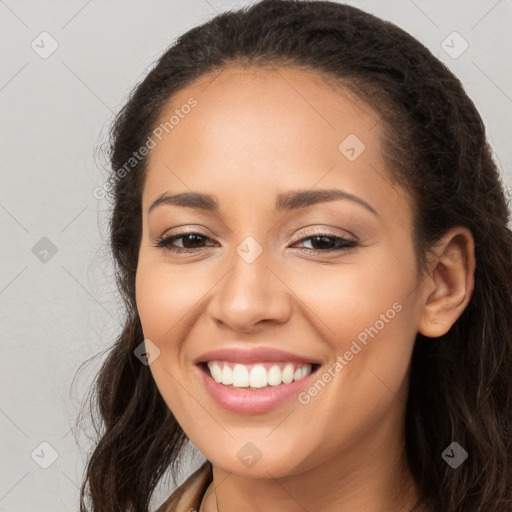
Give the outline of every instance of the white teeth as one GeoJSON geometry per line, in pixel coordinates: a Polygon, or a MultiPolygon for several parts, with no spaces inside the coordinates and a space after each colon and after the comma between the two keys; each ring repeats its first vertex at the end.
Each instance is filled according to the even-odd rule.
{"type": "Polygon", "coordinates": [[[274,386],[281,384],[281,371],[279,367],[280,366],[274,365],[272,366],[271,366],[267,373],[267,381],[269,385],[274,386]]]}
{"type": "Polygon", "coordinates": [[[287,363],[281,371],[281,365],[273,364],[267,371],[263,364],[250,365],[250,368],[245,365],[238,363],[232,368],[226,362],[216,361],[209,361],[207,365],[210,371],[212,378],[218,383],[239,388],[263,388],[269,386],[276,386],[282,383],[287,384],[301,379],[312,373],[312,364],[307,364],[298,367],[292,363],[287,363]]]}
{"type": "Polygon", "coordinates": [[[287,364],[284,369],[282,373],[282,379],[283,383],[288,384],[292,382],[293,382],[294,376],[294,368],[292,364],[287,364]]]}
{"type": "Polygon", "coordinates": [[[246,367],[240,364],[235,364],[233,371],[233,385],[236,387],[245,387],[249,386],[249,375],[248,371],[246,367]]]}
{"type": "Polygon", "coordinates": [[[228,365],[224,365],[222,372],[222,376],[221,380],[222,384],[227,385],[232,385],[233,383],[233,373],[231,369],[228,365]]]}
{"type": "Polygon", "coordinates": [[[221,383],[222,379],[222,371],[219,366],[218,364],[208,364],[209,369],[212,377],[217,383],[221,383]]]}
{"type": "MultiPolygon", "coordinates": [[[[264,387],[268,385],[267,376],[267,372],[263,366],[259,365],[255,365],[252,369],[250,373],[249,379],[250,387],[259,388],[264,387]]],[[[243,386],[246,387],[248,386],[243,386]]]]}

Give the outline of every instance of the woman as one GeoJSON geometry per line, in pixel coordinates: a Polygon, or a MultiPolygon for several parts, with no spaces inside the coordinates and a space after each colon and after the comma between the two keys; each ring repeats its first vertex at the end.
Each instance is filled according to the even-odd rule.
{"type": "Polygon", "coordinates": [[[477,110],[454,75],[415,39],[397,27],[353,7],[329,2],[265,0],[243,10],[222,14],[181,36],[137,87],[117,118],[111,134],[112,192],[111,244],[127,312],[124,328],[97,377],[96,398],[105,428],[88,464],[81,494],[81,511],[147,510],[153,489],[169,467],[175,476],[189,439],[208,460],[160,506],[159,511],[369,511],[502,512],[511,510],[512,235],[503,187],[477,110]]]}

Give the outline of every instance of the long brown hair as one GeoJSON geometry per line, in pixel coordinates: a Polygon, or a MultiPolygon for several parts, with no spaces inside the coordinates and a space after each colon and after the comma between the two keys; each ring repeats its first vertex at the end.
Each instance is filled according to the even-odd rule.
{"type": "Polygon", "coordinates": [[[380,115],[385,158],[390,176],[414,199],[414,241],[418,267],[425,271],[426,255],[450,226],[467,226],[475,239],[475,286],[471,301],[447,334],[433,341],[418,333],[413,351],[409,394],[405,416],[407,461],[422,494],[421,504],[432,510],[447,512],[499,512],[512,511],[512,233],[507,224],[510,216],[503,187],[480,116],[458,79],[423,45],[397,26],[350,6],[327,1],[265,0],[248,7],[222,14],[180,36],[135,89],[113,123],[110,141],[112,215],[110,219],[110,239],[118,286],[126,306],[124,326],[97,375],[89,409],[101,417],[101,429],[86,468],[80,494],[81,512],[147,511],[153,491],[168,468],[175,474],[188,439],[161,397],[149,369],[133,355],[143,336],[135,301],[135,279],[141,234],[141,195],[147,156],[126,171],[126,163],[146,142],[170,98],[193,81],[231,65],[266,65],[299,67],[316,72],[350,90],[380,115]],[[442,451],[454,440],[469,453],[469,459],[455,470],[442,459],[442,451]]]}

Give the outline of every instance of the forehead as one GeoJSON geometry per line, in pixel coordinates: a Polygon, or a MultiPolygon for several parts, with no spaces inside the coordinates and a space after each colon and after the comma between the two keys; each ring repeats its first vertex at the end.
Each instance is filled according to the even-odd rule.
{"type": "MultiPolygon", "coordinates": [[[[176,93],[164,108],[160,117],[160,123],[165,123],[193,97],[197,102],[197,106],[174,126],[167,137],[167,148],[179,151],[192,135],[196,134],[194,146],[201,150],[214,149],[216,154],[228,154],[240,148],[262,157],[271,150],[289,150],[295,155],[310,155],[315,148],[317,153],[330,149],[329,153],[337,155],[339,142],[352,133],[365,142],[366,147],[372,146],[377,149],[379,130],[373,130],[379,122],[379,115],[355,97],[348,89],[333,86],[315,72],[292,68],[245,68],[236,67],[225,69],[204,77],[176,93]]],[[[157,157],[163,145],[159,144],[152,156],[157,157]]]]}
{"type": "Polygon", "coordinates": [[[179,122],[174,124],[150,152],[144,198],[146,203],[162,192],[175,189],[181,192],[190,189],[205,191],[212,188],[232,190],[235,183],[242,198],[243,187],[252,187],[252,191],[276,189],[311,188],[317,183],[323,188],[342,185],[351,192],[368,197],[383,195],[383,185],[390,187],[380,149],[381,127],[379,115],[345,88],[336,87],[315,72],[294,68],[280,68],[232,67],[203,77],[175,94],[163,110],[160,119],[161,124],[179,115],[179,122]],[[192,99],[197,103],[192,109],[182,108],[192,99]]]}

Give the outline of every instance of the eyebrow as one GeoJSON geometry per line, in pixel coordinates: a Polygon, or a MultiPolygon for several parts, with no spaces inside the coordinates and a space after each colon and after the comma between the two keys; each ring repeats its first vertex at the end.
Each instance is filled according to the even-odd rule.
{"type": "MultiPolygon", "coordinates": [[[[328,190],[299,190],[277,195],[276,198],[275,210],[278,212],[302,209],[315,204],[337,200],[348,200],[357,203],[365,208],[376,216],[379,216],[376,210],[365,201],[359,197],[339,189],[332,189],[328,190]]],[[[218,212],[220,208],[217,199],[213,195],[194,192],[187,192],[174,195],[168,195],[165,193],[158,197],[149,207],[148,214],[159,205],[166,204],[184,207],[193,208],[214,212],[218,212]]]]}

